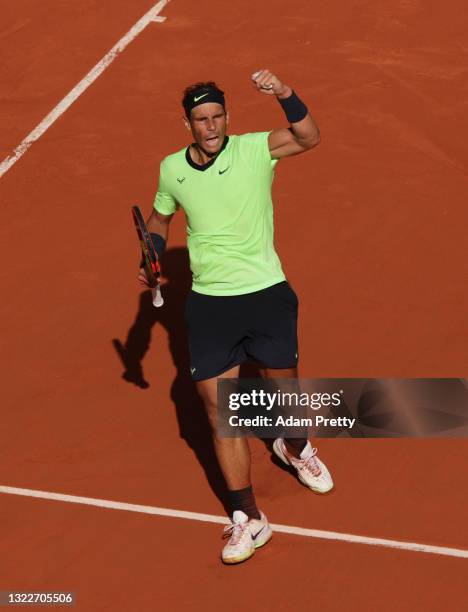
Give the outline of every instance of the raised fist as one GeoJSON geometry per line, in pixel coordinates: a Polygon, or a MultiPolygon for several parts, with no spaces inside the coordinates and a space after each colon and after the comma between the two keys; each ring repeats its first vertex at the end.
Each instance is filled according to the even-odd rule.
{"type": "Polygon", "coordinates": [[[273,73],[266,69],[262,69],[254,73],[251,78],[257,90],[268,95],[275,95],[281,98],[288,97],[292,92],[291,88],[283,84],[273,73]]]}

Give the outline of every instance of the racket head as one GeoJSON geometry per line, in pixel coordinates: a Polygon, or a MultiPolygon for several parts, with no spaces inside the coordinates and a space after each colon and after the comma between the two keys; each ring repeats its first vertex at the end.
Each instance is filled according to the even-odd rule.
{"type": "Polygon", "coordinates": [[[156,287],[159,283],[160,271],[158,257],[153,245],[150,234],[148,230],[139,206],[132,206],[132,215],[139,241],[145,263],[144,267],[150,287],[156,287]]]}

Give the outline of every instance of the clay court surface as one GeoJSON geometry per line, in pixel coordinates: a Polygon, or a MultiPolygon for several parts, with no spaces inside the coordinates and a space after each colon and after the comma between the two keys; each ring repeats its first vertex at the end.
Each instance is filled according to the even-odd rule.
{"type": "MultiPolygon", "coordinates": [[[[466,193],[468,182],[468,58],[466,6],[460,1],[360,0],[318,2],[174,0],[157,10],[167,21],[148,23],[107,68],[1,176],[2,338],[2,431],[0,484],[11,487],[224,517],[223,492],[201,406],[190,381],[182,310],[189,282],[183,213],[174,218],[164,269],[166,307],[156,311],[135,280],[139,253],[131,225],[130,206],[137,203],[149,214],[156,189],[159,163],[163,157],[189,143],[181,118],[181,90],[194,80],[215,79],[226,92],[231,114],[230,134],[268,130],[285,124],[277,102],[254,91],[248,78],[257,68],[270,68],[302,95],[321,128],[322,143],[315,151],[278,163],[274,191],[277,247],[289,280],[300,297],[301,377],[464,377],[468,371],[466,315],[466,193]],[[128,382],[116,346],[125,343],[130,330],[128,382]]],[[[214,610],[439,611],[467,609],[466,557],[280,533],[247,564],[223,567],[218,558],[222,545],[220,524],[6,493],[2,488],[0,511],[2,562],[0,590],[75,591],[79,611],[214,610]]],[[[318,441],[319,453],[331,470],[337,487],[330,496],[316,497],[275,464],[262,441],[253,441],[253,480],[258,502],[272,523],[468,551],[466,466],[468,446],[464,439],[375,440],[338,439],[318,441]]],[[[16,0],[2,2],[1,36],[0,161],[11,157],[24,139],[155,4],[155,0],[16,0]]]]}

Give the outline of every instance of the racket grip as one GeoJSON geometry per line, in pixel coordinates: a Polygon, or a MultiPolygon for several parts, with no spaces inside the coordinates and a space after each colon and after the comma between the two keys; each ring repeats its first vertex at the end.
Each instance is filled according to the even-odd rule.
{"type": "Polygon", "coordinates": [[[153,305],[157,308],[161,307],[164,303],[164,301],[161,294],[160,287],[159,283],[158,282],[157,286],[151,289],[152,295],[152,301],[153,305]]]}

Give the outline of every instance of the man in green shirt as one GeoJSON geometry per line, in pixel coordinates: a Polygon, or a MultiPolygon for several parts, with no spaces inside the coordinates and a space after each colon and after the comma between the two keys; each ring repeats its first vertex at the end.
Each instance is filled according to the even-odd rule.
{"type": "MultiPolygon", "coordinates": [[[[148,227],[159,255],[164,251],[171,218],[180,206],[186,213],[188,244],[193,282],[186,306],[192,377],[204,402],[211,425],[216,454],[227,485],[232,514],[232,524],[225,530],[230,538],[222,553],[222,561],[231,565],[245,560],[271,538],[271,529],[265,516],[257,507],[250,480],[250,453],[247,438],[222,438],[217,431],[217,378],[238,378],[240,363],[251,359],[258,364],[263,376],[274,378],[297,378],[297,323],[298,299],[287,282],[274,248],[273,212],[271,189],[275,166],[279,159],[305,152],[320,143],[319,130],[304,104],[292,90],[268,70],[260,70],[251,77],[257,92],[277,98],[289,123],[289,127],[266,132],[227,136],[228,115],[223,92],[212,82],[196,83],[184,91],[185,124],[195,139],[190,146],[165,158],[161,163],[158,189],[148,227]]],[[[331,476],[306,438],[287,439],[277,438],[273,445],[274,452],[283,462],[294,467],[301,482],[317,493],[325,493],[333,488],[331,476]]],[[[145,284],[147,279],[141,269],[140,280],[145,284]]]]}

